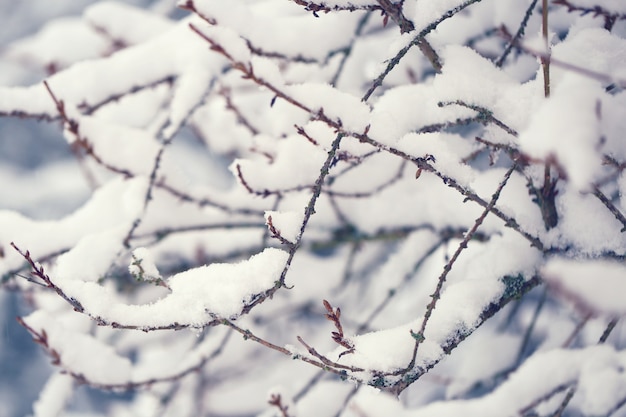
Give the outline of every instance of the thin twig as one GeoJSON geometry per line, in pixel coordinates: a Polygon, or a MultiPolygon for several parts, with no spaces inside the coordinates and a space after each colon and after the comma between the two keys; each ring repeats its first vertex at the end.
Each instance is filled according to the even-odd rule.
{"type": "MultiPolygon", "coordinates": [[[[458,332],[444,343],[441,347],[446,355],[448,355],[461,343],[488,320],[501,310],[510,302],[523,296],[543,282],[538,275],[536,275],[518,285],[515,291],[505,292],[499,300],[488,305],[481,313],[479,322],[473,329],[468,332],[458,332]]],[[[392,373],[389,375],[397,375],[402,378],[390,387],[385,389],[394,395],[398,395],[405,389],[436,366],[445,356],[441,356],[431,362],[426,363],[424,367],[408,371],[403,370],[392,373]]]]}
{"type": "Polygon", "coordinates": [[[615,217],[621,223],[623,227],[622,226],[621,233],[626,232],[626,218],[621,212],[599,188],[599,187],[594,185],[593,190],[593,195],[597,197],[605,206],[615,217]]]}
{"type": "Polygon", "coordinates": [[[533,0],[527,9],[525,14],[516,33],[509,41],[503,53],[497,61],[496,59],[495,65],[500,68],[504,63],[509,54],[515,46],[519,43],[520,39],[524,36],[526,27],[531,16],[537,4],[538,0],[533,0]]]}
{"type": "Polygon", "coordinates": [[[412,47],[420,44],[429,33],[436,29],[439,24],[455,15],[466,8],[473,4],[482,1],[480,0],[468,0],[460,5],[444,13],[441,17],[434,21],[416,35],[411,42],[400,50],[394,57],[390,59],[387,66],[383,72],[371,83],[370,87],[363,97],[363,101],[367,101],[376,89],[381,86],[386,77],[398,64],[401,60],[412,47]]]}
{"type": "Polygon", "coordinates": [[[148,186],[144,197],[144,201],[142,211],[134,220],[123,241],[124,247],[130,249],[130,242],[135,232],[141,224],[149,204],[153,198],[153,191],[158,182],[158,174],[161,167],[161,162],[166,149],[169,147],[179,131],[187,122],[204,101],[215,85],[216,79],[214,76],[210,83],[205,87],[201,98],[197,100],[177,126],[168,132],[166,137],[164,137],[164,132],[166,128],[170,127],[171,120],[164,121],[158,136],[162,138],[160,147],[154,160],[152,168],[150,173],[148,186]]]}
{"type": "Polygon", "coordinates": [[[447,263],[438,279],[436,288],[431,296],[431,300],[427,307],[419,330],[416,332],[411,331],[412,336],[415,338],[415,342],[411,361],[405,369],[410,370],[414,367],[419,347],[425,339],[425,329],[441,295],[441,291],[449,273],[451,271],[454,264],[460,255],[467,247],[469,242],[483,222],[486,217],[491,211],[499,198],[502,190],[506,185],[511,175],[517,167],[516,161],[508,170],[492,196],[491,200],[485,209],[477,219],[472,227],[466,234],[464,238],[460,243],[455,252],[447,263]]]}
{"type": "Polygon", "coordinates": [[[320,361],[315,360],[297,353],[294,353],[287,349],[270,342],[257,336],[249,330],[241,328],[229,320],[222,320],[221,324],[231,327],[242,335],[245,340],[251,340],[262,345],[285,355],[289,356],[293,359],[297,359],[315,366],[325,371],[330,372],[342,377],[346,377],[345,369],[355,372],[363,371],[363,368],[349,367],[333,362],[324,357],[308,345],[298,336],[298,339],[309,351],[313,356],[317,357],[320,361]]]}
{"type": "Polygon", "coordinates": [[[526,329],[522,342],[519,348],[516,363],[517,365],[521,364],[527,346],[540,314],[547,298],[547,287],[544,287],[540,298],[533,313],[533,315],[530,323],[526,329]]]}
{"type": "Polygon", "coordinates": [[[595,17],[602,16],[605,21],[604,28],[610,32],[617,21],[626,19],[626,13],[612,12],[599,5],[595,5],[591,7],[584,7],[575,5],[567,0],[553,0],[553,4],[565,6],[568,10],[568,12],[580,12],[582,16],[591,14],[595,17]]]}
{"type": "Polygon", "coordinates": [[[548,16],[549,12],[548,7],[548,0],[542,0],[542,34],[544,42],[544,46],[546,51],[545,54],[541,58],[541,63],[543,71],[544,91],[544,95],[546,98],[550,96],[550,54],[551,56],[549,41],[548,36],[549,32],[548,21],[548,16]]]}
{"type": "MultiPolygon", "coordinates": [[[[551,417],[560,417],[571,400],[576,391],[576,385],[569,388],[569,390],[556,411],[552,415],[551,417]]],[[[615,318],[610,321],[599,339],[598,344],[604,344],[611,333],[615,327],[618,321],[619,320],[615,318]]],[[[615,410],[622,406],[626,401],[626,397],[619,406],[615,410]]],[[[605,414],[608,416],[612,414],[612,412],[605,414]]]]}
{"type": "Polygon", "coordinates": [[[198,362],[182,370],[170,375],[142,379],[136,381],[130,380],[123,383],[107,383],[90,380],[81,373],[70,368],[70,365],[62,362],[62,355],[49,345],[47,335],[45,330],[38,332],[26,323],[21,317],[17,317],[18,323],[28,331],[36,342],[52,357],[54,365],[63,368],[64,372],[68,374],[77,381],[82,384],[86,384],[95,389],[108,390],[130,390],[149,387],[157,383],[172,382],[178,381],[190,374],[195,373],[202,369],[206,364],[218,356],[222,353],[232,333],[231,331],[227,331],[218,346],[210,353],[202,356],[198,362]]]}
{"type": "Polygon", "coordinates": [[[405,33],[413,31],[415,29],[414,24],[410,20],[405,17],[402,11],[402,4],[398,3],[393,3],[389,0],[376,0],[376,1],[384,12],[385,15],[390,17],[399,27],[401,33],[405,33]]]}
{"type": "Polygon", "coordinates": [[[335,87],[345,67],[345,65],[352,52],[357,39],[361,36],[364,29],[372,13],[367,11],[359,21],[356,28],[354,36],[349,45],[343,49],[343,54],[340,61],[336,71],[328,84],[335,87]]]}

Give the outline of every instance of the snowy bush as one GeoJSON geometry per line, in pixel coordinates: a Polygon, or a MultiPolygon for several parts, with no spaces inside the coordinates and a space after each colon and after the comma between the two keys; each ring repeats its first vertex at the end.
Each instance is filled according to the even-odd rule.
{"type": "Polygon", "coordinates": [[[5,289],[20,292],[30,311],[18,321],[53,362],[54,370],[31,409],[36,416],[68,415],[72,410],[112,416],[408,416],[626,415],[626,346],[619,320],[626,312],[626,175],[626,3],[608,0],[330,0],[180,0],[176,14],[163,0],[145,9],[105,0],[92,5],[79,17],[53,19],[34,34],[11,43],[3,51],[6,87],[0,87],[0,116],[36,120],[58,127],[75,158],[20,171],[5,160],[1,173],[6,204],[0,212],[0,274],[5,289]],[[80,385],[117,393],[88,403],[80,385]],[[58,210],[46,213],[40,204],[53,204],[58,210]]]}

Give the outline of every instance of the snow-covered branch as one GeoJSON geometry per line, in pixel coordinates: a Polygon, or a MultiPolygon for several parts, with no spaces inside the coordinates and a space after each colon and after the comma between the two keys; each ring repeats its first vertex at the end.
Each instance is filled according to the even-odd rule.
{"type": "Polygon", "coordinates": [[[626,150],[623,139],[626,104],[626,9],[609,0],[525,1],[399,0],[180,0],[177,9],[166,0],[141,8],[110,1],[94,4],[73,18],[51,18],[39,31],[2,48],[0,119],[20,128],[0,132],[0,198],[0,276],[7,295],[23,301],[20,333],[31,337],[57,368],[31,409],[37,416],[58,415],[87,403],[77,385],[130,393],[95,407],[101,415],[190,416],[295,416],[596,415],[619,414],[626,401],[622,327],[626,245],[626,150]],[[35,125],[56,141],[54,153],[46,149],[43,134],[24,135],[35,125]],[[40,165],[17,166],[19,157],[37,156],[40,165]]]}

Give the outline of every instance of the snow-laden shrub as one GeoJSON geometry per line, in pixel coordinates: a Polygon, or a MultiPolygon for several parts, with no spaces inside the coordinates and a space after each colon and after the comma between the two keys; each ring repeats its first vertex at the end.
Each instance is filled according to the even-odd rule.
{"type": "Polygon", "coordinates": [[[436,0],[368,0],[311,2],[304,0],[183,0],[177,5],[188,14],[179,20],[170,18],[164,1],[145,11],[119,2],[97,2],[78,17],[52,20],[32,36],[14,42],[3,51],[3,60],[49,72],[41,83],[0,88],[0,115],[59,124],[76,160],[52,171],[47,167],[13,176],[7,167],[2,187],[25,201],[18,210],[0,210],[0,272],[4,287],[22,292],[32,312],[18,320],[57,367],[33,407],[36,416],[60,415],[73,408],[78,384],[111,391],[131,391],[131,396],[109,397],[98,413],[119,416],[419,416],[614,415],[626,401],[625,344],[613,331],[626,311],[626,200],[626,141],[626,6],[618,1],[436,0]],[[28,196],[48,192],[47,200],[75,199],[88,186],[83,203],[65,215],[46,218],[27,216],[28,196]]]}

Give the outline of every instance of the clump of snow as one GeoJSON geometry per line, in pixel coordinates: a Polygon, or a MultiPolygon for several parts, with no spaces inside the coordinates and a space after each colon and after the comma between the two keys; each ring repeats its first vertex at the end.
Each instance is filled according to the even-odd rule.
{"type": "Polygon", "coordinates": [[[172,137],[178,130],[186,119],[192,114],[194,110],[202,101],[211,84],[210,80],[213,76],[213,72],[211,68],[206,68],[200,65],[191,65],[181,76],[178,81],[172,98],[170,110],[169,125],[164,129],[163,134],[166,138],[172,137]],[[197,88],[200,86],[205,86],[205,88],[197,88]]]}
{"type": "Polygon", "coordinates": [[[370,110],[368,105],[360,101],[359,98],[335,88],[327,84],[307,83],[303,84],[286,86],[285,91],[297,101],[303,104],[310,109],[313,117],[319,112],[323,112],[323,114],[350,132],[362,133],[365,129],[369,120],[370,110]]]}
{"type": "MultiPolygon", "coordinates": [[[[477,383],[484,380],[488,380],[499,372],[505,371],[515,365],[519,349],[519,338],[510,334],[494,332],[487,337],[480,338],[476,335],[467,339],[457,350],[462,350],[458,357],[471,357],[475,360],[458,361],[452,369],[451,382],[446,388],[446,398],[450,399],[463,396],[468,391],[477,383]]],[[[454,362],[456,356],[451,356],[445,360],[454,362]]],[[[486,329],[481,328],[479,332],[486,329]]],[[[448,373],[444,370],[444,374],[448,373]]]]}
{"type": "Polygon", "coordinates": [[[626,283],[624,279],[626,275],[626,269],[621,263],[604,260],[577,260],[558,258],[552,258],[542,269],[542,275],[557,294],[573,302],[584,311],[589,311],[597,314],[622,315],[626,314],[626,306],[624,302],[623,295],[626,290],[626,283]]]}
{"type": "Polygon", "coordinates": [[[123,248],[122,242],[127,232],[125,225],[124,226],[97,233],[89,234],[79,240],[71,250],[58,257],[55,267],[52,269],[51,274],[67,280],[97,281],[103,277],[109,269],[111,264],[123,248]]]}
{"type": "Polygon", "coordinates": [[[67,402],[72,395],[74,382],[72,376],[58,372],[50,376],[39,396],[38,400],[33,405],[34,417],[55,417],[61,414],[64,409],[67,402]]]}
{"type": "Polygon", "coordinates": [[[283,54],[290,57],[305,57],[323,61],[331,51],[339,49],[344,46],[345,40],[351,38],[359,17],[356,13],[352,14],[325,14],[322,25],[308,13],[300,8],[281,8],[279,4],[274,3],[269,7],[252,7],[248,2],[241,0],[231,0],[226,3],[217,1],[196,1],[195,6],[202,15],[217,22],[219,26],[229,28],[238,33],[251,42],[254,47],[264,52],[283,54]]]}
{"type": "Polygon", "coordinates": [[[384,371],[390,371],[395,370],[407,365],[411,359],[412,349],[414,340],[410,333],[411,325],[404,325],[396,328],[367,333],[362,335],[351,337],[350,341],[354,343],[354,352],[340,357],[338,356],[347,349],[341,347],[337,348],[332,354],[331,359],[336,360],[343,364],[357,366],[366,369],[374,369],[384,371]]]}
{"type": "Polygon", "coordinates": [[[401,138],[396,147],[414,156],[428,160],[435,168],[435,169],[443,174],[455,179],[460,185],[467,186],[472,182],[475,176],[473,169],[462,161],[463,156],[471,153],[472,149],[472,144],[459,136],[439,133],[431,133],[421,134],[409,133],[401,138]]]}
{"type": "Polygon", "coordinates": [[[115,1],[103,1],[92,5],[85,10],[84,15],[85,19],[96,29],[105,33],[105,36],[109,37],[113,40],[120,41],[130,44],[135,44],[143,42],[172,28],[173,23],[165,18],[130,5],[115,1]]]}
{"type": "Polygon", "coordinates": [[[388,91],[375,102],[371,117],[371,126],[367,135],[380,142],[387,144],[393,144],[401,137],[411,131],[428,125],[453,121],[458,118],[469,117],[474,113],[470,110],[456,106],[439,107],[438,103],[441,99],[437,91],[433,91],[433,87],[429,85],[418,84],[399,86],[388,91]]]}
{"type": "Polygon", "coordinates": [[[39,310],[24,318],[25,323],[39,333],[46,331],[48,347],[58,353],[64,368],[71,372],[82,375],[89,381],[96,381],[102,384],[121,384],[129,380],[131,372],[131,364],[129,360],[118,355],[111,346],[93,336],[69,327],[58,321],[48,313],[43,310],[39,310]]]}
{"type": "Polygon", "coordinates": [[[578,32],[574,32],[563,41],[552,48],[552,58],[568,64],[567,66],[557,65],[552,65],[550,79],[553,86],[557,85],[566,74],[573,72],[579,72],[575,68],[585,69],[581,72],[592,71],[590,78],[600,77],[603,82],[617,81],[626,79],[626,72],[623,63],[626,59],[625,39],[600,28],[586,28],[578,32]]]}
{"type": "Polygon", "coordinates": [[[265,57],[255,55],[251,59],[252,69],[256,77],[275,88],[282,89],[285,83],[283,77],[277,64],[273,61],[265,57]]]}
{"type": "Polygon", "coordinates": [[[560,246],[571,246],[579,250],[583,250],[590,256],[596,256],[606,251],[615,251],[620,254],[626,251],[626,235],[620,231],[623,226],[612,213],[608,211],[601,201],[593,195],[588,193],[583,194],[569,187],[560,191],[557,197],[556,206],[559,217],[559,225],[547,235],[546,242],[560,246]]]}
{"type": "Polygon", "coordinates": [[[79,301],[90,315],[124,326],[147,328],[167,326],[173,323],[183,326],[202,326],[216,318],[234,318],[239,314],[246,304],[252,301],[255,296],[275,286],[283,269],[288,253],[273,248],[269,248],[247,260],[236,264],[213,264],[188,270],[168,278],[167,283],[171,291],[168,295],[151,304],[137,305],[126,304],[112,289],[92,282],[74,281],[63,281],[58,284],[67,295],[79,301]]]}
{"type": "Polygon", "coordinates": [[[6,53],[7,58],[41,66],[42,68],[48,66],[52,69],[57,70],[77,62],[98,57],[106,52],[108,44],[95,30],[87,25],[81,18],[65,18],[48,23],[36,34],[12,44],[6,53]],[[67,39],[72,39],[72,46],[68,48],[67,39]]]}
{"type": "Polygon", "coordinates": [[[527,129],[521,132],[519,142],[523,151],[532,157],[544,160],[554,158],[566,172],[573,186],[578,190],[586,190],[601,172],[602,158],[600,151],[600,116],[598,108],[603,91],[598,82],[573,74],[567,74],[554,90],[553,94],[535,112],[527,129]]]}
{"type": "MultiPolygon", "coordinates": [[[[204,22],[201,24],[194,24],[194,28],[221,48],[236,62],[245,64],[249,62],[251,57],[250,51],[244,40],[240,37],[238,33],[228,27],[218,26],[207,26],[204,22]]],[[[208,47],[211,45],[207,44],[205,45],[208,47]]]]}
{"type": "MultiPolygon", "coordinates": [[[[600,389],[597,384],[592,390],[589,384],[598,382],[596,376],[610,374],[615,376],[610,380],[610,390],[614,392],[623,392],[626,385],[622,372],[614,372],[623,366],[625,358],[622,352],[616,352],[613,348],[606,346],[594,346],[579,350],[566,350],[558,349],[537,354],[528,360],[503,383],[490,393],[478,398],[441,401],[434,402],[422,407],[410,410],[402,407],[398,401],[369,389],[360,391],[348,406],[348,410],[367,409],[370,417],[387,417],[390,410],[394,410],[393,415],[408,417],[435,417],[463,415],[469,417],[482,417],[515,416],[526,407],[544,398],[545,394],[566,385],[577,382],[584,387],[583,396],[577,400],[582,411],[591,414],[600,411],[600,415],[608,412],[615,403],[611,401],[600,406],[597,400],[591,396],[600,389]]],[[[348,411],[345,416],[360,415],[348,411]]]]}
{"type": "Polygon", "coordinates": [[[318,176],[326,154],[323,150],[298,136],[293,136],[275,144],[273,151],[277,155],[268,163],[267,158],[261,159],[237,159],[231,164],[230,169],[233,174],[239,181],[243,181],[252,189],[262,193],[270,183],[274,189],[288,189],[300,186],[311,186],[318,176]]]}
{"type": "MultiPolygon", "coordinates": [[[[0,227],[4,232],[0,239],[0,244],[8,249],[12,236],[19,236],[14,243],[23,250],[28,249],[35,258],[54,252],[67,250],[76,244],[86,235],[103,233],[100,238],[94,236],[92,242],[96,242],[102,237],[105,249],[103,253],[111,254],[114,250],[114,238],[123,230],[127,230],[142,210],[147,181],[144,177],[129,180],[117,179],[112,180],[94,192],[89,200],[81,207],[71,214],[57,221],[35,221],[12,211],[0,211],[0,227]],[[54,236],[54,239],[41,239],[45,236],[54,236]]],[[[22,264],[23,258],[15,251],[9,250],[0,266],[2,273],[22,264]]],[[[64,273],[73,276],[82,276],[81,268],[86,267],[91,271],[91,266],[86,266],[82,258],[72,266],[67,265],[73,272],[66,269],[64,273]]],[[[92,246],[86,241],[80,251],[97,250],[97,246],[92,246]]]]}
{"type": "Polygon", "coordinates": [[[139,279],[149,281],[161,280],[161,275],[155,263],[153,253],[146,248],[140,247],[132,251],[132,261],[128,268],[130,274],[139,279]]]}

